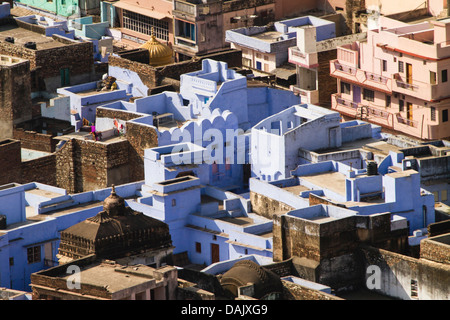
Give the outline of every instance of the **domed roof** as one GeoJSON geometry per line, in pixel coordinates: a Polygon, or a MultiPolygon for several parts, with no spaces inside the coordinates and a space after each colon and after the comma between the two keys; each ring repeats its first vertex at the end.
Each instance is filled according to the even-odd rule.
{"type": "Polygon", "coordinates": [[[242,260],[235,263],[227,272],[223,274],[220,281],[223,288],[234,296],[238,296],[239,287],[254,284],[254,298],[260,299],[272,293],[282,293],[282,285],[280,277],[273,272],[265,268],[250,260],[242,260]]]}
{"type": "Polygon", "coordinates": [[[124,256],[138,252],[163,248],[168,248],[172,246],[172,242],[168,225],[164,222],[135,211],[125,205],[124,199],[116,194],[114,185],[112,189],[111,195],[104,200],[103,210],[92,217],[78,223],[61,232],[61,240],[59,249],[60,255],[77,259],[86,255],[94,253],[101,257],[115,259],[113,258],[124,256]]]}
{"type": "Polygon", "coordinates": [[[151,38],[147,42],[140,46],[140,48],[146,48],[149,52],[149,64],[153,66],[157,66],[162,65],[169,64],[173,62],[173,50],[168,46],[158,41],[155,36],[152,27],[151,38]]]}
{"type": "Polygon", "coordinates": [[[125,215],[125,208],[126,208],[124,199],[116,194],[114,185],[112,185],[112,190],[110,196],[108,197],[104,200],[103,209],[109,216],[116,216],[125,215]]]}

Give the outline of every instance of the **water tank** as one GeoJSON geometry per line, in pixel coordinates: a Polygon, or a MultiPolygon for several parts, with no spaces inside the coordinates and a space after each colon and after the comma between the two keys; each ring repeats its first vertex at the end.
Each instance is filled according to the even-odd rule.
{"type": "Polygon", "coordinates": [[[14,37],[7,37],[3,40],[5,40],[5,42],[14,43],[14,37]]]}
{"type": "Polygon", "coordinates": [[[24,48],[25,46],[26,48],[36,50],[36,42],[27,42],[24,44],[24,48]]]}
{"type": "Polygon", "coordinates": [[[377,175],[378,173],[377,163],[374,161],[368,161],[367,166],[367,175],[370,176],[377,175]]]}

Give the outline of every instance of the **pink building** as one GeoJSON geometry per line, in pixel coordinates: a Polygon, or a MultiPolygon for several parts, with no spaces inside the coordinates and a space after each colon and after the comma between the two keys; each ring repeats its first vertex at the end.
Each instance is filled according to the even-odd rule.
{"type": "Polygon", "coordinates": [[[346,118],[360,118],[411,136],[428,140],[450,137],[449,113],[450,105],[450,18],[429,22],[424,22],[410,25],[392,19],[380,18],[378,29],[368,30],[367,41],[358,41],[337,48],[337,59],[330,61],[330,74],[338,80],[338,92],[332,96],[332,109],[338,111],[346,118]]]}
{"type": "Polygon", "coordinates": [[[160,0],[122,0],[113,2],[117,15],[119,27],[112,31],[116,38],[120,39],[123,43],[136,48],[150,40],[152,27],[157,39],[170,46],[174,44],[173,25],[173,17],[172,15],[173,5],[172,1],[160,0]]]}

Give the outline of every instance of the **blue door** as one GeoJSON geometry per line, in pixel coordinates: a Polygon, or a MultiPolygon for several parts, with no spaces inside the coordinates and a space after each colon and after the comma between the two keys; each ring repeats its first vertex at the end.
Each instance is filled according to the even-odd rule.
{"type": "Polygon", "coordinates": [[[258,70],[262,70],[262,63],[257,61],[256,63],[256,67],[258,70]]]}

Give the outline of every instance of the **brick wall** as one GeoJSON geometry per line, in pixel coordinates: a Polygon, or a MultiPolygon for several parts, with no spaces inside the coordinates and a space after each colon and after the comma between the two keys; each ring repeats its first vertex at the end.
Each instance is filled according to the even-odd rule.
{"type": "Polygon", "coordinates": [[[0,168],[3,168],[0,172],[0,185],[9,183],[14,182],[20,183],[21,175],[21,150],[20,141],[7,139],[7,140],[0,141],[0,168]]]}
{"type": "Polygon", "coordinates": [[[336,49],[332,50],[324,51],[318,53],[318,61],[319,65],[318,72],[319,94],[319,105],[326,108],[331,108],[331,95],[337,92],[337,79],[330,76],[330,60],[336,59],[337,51],[336,49]]]}
{"type": "Polygon", "coordinates": [[[17,123],[31,119],[32,115],[31,104],[31,97],[30,64],[27,60],[26,61],[9,66],[0,66],[0,139],[13,137],[13,125],[17,123]]]}
{"type": "Polygon", "coordinates": [[[27,161],[22,162],[21,171],[21,183],[36,182],[56,186],[56,159],[55,154],[50,154],[50,155],[27,161]]]}
{"type": "Polygon", "coordinates": [[[21,142],[17,140],[7,140],[0,141],[0,168],[7,168],[7,170],[2,170],[0,173],[0,185],[14,182],[19,183],[37,182],[56,186],[56,173],[55,169],[56,163],[56,159],[54,154],[26,161],[21,162],[21,142]]]}
{"type": "Polygon", "coordinates": [[[49,134],[44,134],[33,131],[28,131],[21,128],[14,128],[13,135],[14,139],[20,140],[23,148],[31,149],[46,152],[54,152],[56,145],[57,141],[53,139],[53,136],[49,134]]]}

